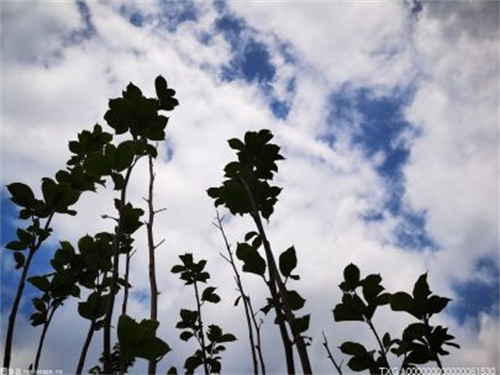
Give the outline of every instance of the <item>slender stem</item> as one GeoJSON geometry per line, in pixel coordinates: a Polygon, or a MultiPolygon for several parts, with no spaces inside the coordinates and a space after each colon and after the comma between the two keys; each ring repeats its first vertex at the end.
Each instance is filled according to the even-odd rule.
{"type": "MultiPolygon", "coordinates": [[[[14,300],[9,317],[6,338],[3,368],[10,368],[11,355],[15,324],[17,313],[24,290],[28,273],[30,268],[31,263],[35,254],[43,242],[38,236],[38,241],[30,247],[29,253],[25,263],[23,269],[14,300]]],[[[53,217],[55,213],[52,213],[48,218],[43,230],[44,232],[48,230],[53,217]]]]}
{"type": "Polygon", "coordinates": [[[201,305],[198,288],[197,283],[195,280],[193,285],[194,285],[196,300],[198,314],[198,318],[200,326],[199,335],[200,336],[199,340],[202,351],[203,366],[204,368],[205,375],[209,375],[208,366],[206,352],[205,340],[204,337],[205,335],[203,327],[203,322],[201,312],[201,305]]]}
{"type": "Polygon", "coordinates": [[[324,333],[325,332],[322,332],[323,338],[323,345],[324,347],[327,352],[327,358],[330,359],[330,360],[336,369],[339,375],[343,375],[341,368],[342,363],[340,364],[337,363],[334,358],[330,350],[327,339],[324,333]]]}
{"type": "Polygon", "coordinates": [[[365,318],[366,323],[367,323],[374,334],[380,348],[382,357],[385,363],[386,368],[390,369],[389,363],[387,357],[387,353],[381,340],[371,320],[372,319],[367,319],[365,318]]]}
{"type": "Polygon", "coordinates": [[[129,251],[126,255],[125,264],[125,268],[124,281],[125,279],[124,294],[122,304],[122,315],[126,315],[127,311],[129,292],[129,286],[128,286],[130,267],[130,261],[132,254],[131,255],[129,251]]]}
{"type": "Polygon", "coordinates": [[[232,251],[223,227],[221,219],[218,210],[216,215],[217,223],[218,224],[214,224],[219,230],[221,232],[225,245],[229,257],[227,257],[221,254],[226,261],[232,266],[233,272],[235,276],[235,280],[240,294],[240,298],[243,300],[243,304],[245,312],[251,352],[254,374],[258,374],[258,363],[256,351],[261,349],[260,347],[255,345],[254,336],[254,331],[252,325],[252,319],[251,304],[250,299],[245,293],[241,278],[235,263],[232,251]]]}
{"type": "Polygon", "coordinates": [[[60,302],[56,302],[52,307],[48,316],[47,320],[44,324],[42,332],[38,346],[33,370],[33,374],[36,374],[37,372],[42,351],[45,338],[49,327],[55,312],[60,305],[60,302]]]}
{"type": "MultiPolygon", "coordinates": [[[[288,374],[294,374],[295,372],[292,343],[288,335],[285,323],[286,319],[281,308],[280,297],[285,305],[288,299],[285,291],[281,290],[278,280],[280,280],[275,261],[263,226],[257,206],[253,197],[253,193],[245,180],[241,177],[241,181],[245,188],[251,204],[252,210],[251,215],[256,225],[264,247],[268,266],[269,276],[269,280],[268,285],[275,308],[277,316],[277,320],[284,347],[288,374]],[[279,294],[278,293],[277,287],[280,289],[279,294]]],[[[312,372],[303,370],[305,374],[309,374],[312,372]]]]}
{"type": "MultiPolygon", "coordinates": [[[[290,327],[291,328],[295,318],[290,305],[286,288],[279,274],[277,266],[268,240],[263,226],[261,217],[252,192],[247,182],[242,177],[241,180],[247,192],[252,208],[252,216],[256,225],[264,246],[268,263],[270,279],[270,285],[276,284],[282,302],[283,311],[286,319],[290,327]]],[[[296,345],[304,374],[312,374],[312,370],[306,346],[302,336],[299,334],[294,334],[294,342],[296,345]]]]}
{"type": "MultiPolygon", "coordinates": [[[[110,288],[110,296],[104,321],[103,344],[103,369],[105,374],[109,374],[112,372],[111,353],[111,326],[115,300],[115,295],[117,292],[117,283],[119,275],[119,266],[120,246],[122,238],[122,234],[123,216],[122,212],[119,212],[118,224],[115,230],[114,244],[112,276],[110,288]]],[[[123,206],[126,201],[126,194],[128,185],[133,168],[137,160],[127,169],[123,188],[121,192],[120,202],[123,206]]]]}
{"type": "MultiPolygon", "coordinates": [[[[155,176],[153,165],[153,159],[150,155],[148,159],[149,163],[149,174],[150,176],[147,201],[148,205],[148,212],[149,216],[146,224],[149,256],[149,270],[150,292],[150,319],[154,321],[158,321],[157,303],[158,305],[158,291],[156,278],[155,251],[156,247],[154,243],[154,235],[153,230],[155,213],[153,201],[153,196],[155,176]]],[[[148,374],[156,374],[157,361],[153,359],[148,362],[148,374]]]]}
{"type": "Polygon", "coordinates": [[[75,374],[77,375],[81,375],[83,370],[84,365],[86,358],[87,353],[91,343],[95,329],[95,320],[92,320],[83,346],[82,349],[75,374]]]}

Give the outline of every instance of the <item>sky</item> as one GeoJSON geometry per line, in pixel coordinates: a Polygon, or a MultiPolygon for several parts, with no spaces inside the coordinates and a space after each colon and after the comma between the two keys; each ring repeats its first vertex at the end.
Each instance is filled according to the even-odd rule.
{"type": "MultiPolygon", "coordinates": [[[[304,311],[311,314],[311,362],[316,373],[334,372],[321,345],[324,330],[337,359],[345,359],[336,347],[348,339],[375,344],[366,326],[354,323],[335,323],[331,312],[342,296],[338,288],[344,267],[353,261],[364,275],[379,272],[388,291],[410,290],[420,274],[427,272],[432,291],[453,300],[433,322],[447,326],[462,348],[443,358],[444,366],[499,367],[499,153],[498,149],[499,99],[499,3],[495,1],[220,1],[144,2],[132,1],[1,1],[1,246],[11,240],[18,224],[16,208],[11,204],[4,185],[16,181],[27,183],[38,193],[41,179],[62,169],[69,156],[67,144],[79,132],[103,121],[109,98],[118,97],[130,81],[141,88],[146,96],[154,96],[154,77],[164,75],[181,103],[170,115],[166,144],[161,145],[157,165],[156,203],[167,210],[157,217],[156,234],[166,241],[157,251],[160,327],[158,333],[174,350],[159,363],[160,373],[174,365],[181,369],[184,359],[194,351],[194,342],[182,343],[175,328],[180,308],[195,308],[193,293],[168,271],[186,251],[208,260],[208,269],[223,301],[221,305],[207,307],[205,318],[239,337],[223,355],[223,372],[249,374],[252,370],[242,307],[232,307],[236,293],[231,269],[218,253],[225,250],[221,235],[212,224],[216,213],[205,189],[222,183],[223,167],[234,157],[225,140],[243,136],[247,130],[271,129],[287,160],[280,162],[276,184],[284,188],[267,229],[276,253],[295,245],[299,259],[297,288],[307,301],[304,311]]],[[[83,236],[112,228],[100,215],[113,212],[113,192],[84,195],[75,207],[79,214],[75,218],[56,217],[53,236],[36,258],[33,273],[46,273],[51,255],[60,240],[76,241],[83,236]]],[[[74,300],[58,311],[39,368],[73,373],[88,324],[78,316],[74,300]]],[[[130,315],[139,320],[148,317],[148,260],[143,230],[138,236],[132,267],[130,315]]],[[[29,288],[20,308],[13,352],[13,367],[27,368],[33,360],[40,329],[29,326],[33,290],[29,288]]],[[[2,355],[8,313],[19,274],[7,249],[0,252],[2,355]]],[[[269,374],[286,372],[278,331],[271,318],[264,316],[263,345],[269,374]]],[[[410,320],[387,309],[375,316],[375,324],[397,336],[410,320]]],[[[253,227],[250,219],[226,215],[224,227],[233,246],[253,227]]],[[[147,191],[147,169],[144,163],[134,172],[130,200],[140,206],[147,191]]],[[[243,275],[257,307],[265,304],[266,291],[259,278],[243,275]]],[[[100,354],[100,340],[95,339],[85,368],[95,365],[100,354]]],[[[146,372],[146,362],[138,359],[134,372],[146,372]]]]}

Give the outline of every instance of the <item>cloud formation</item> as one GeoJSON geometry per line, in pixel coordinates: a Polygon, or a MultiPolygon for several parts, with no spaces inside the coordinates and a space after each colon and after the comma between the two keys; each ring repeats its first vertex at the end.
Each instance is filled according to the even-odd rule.
{"type": "MultiPolygon", "coordinates": [[[[158,251],[161,326],[159,333],[175,349],[160,365],[160,372],[172,365],[181,366],[192,347],[182,346],[174,327],[180,307],[193,306],[192,296],[168,270],[177,262],[177,255],[189,251],[206,260],[225,304],[208,312],[207,319],[218,322],[241,339],[227,350],[223,369],[228,372],[251,373],[250,361],[242,364],[248,349],[240,311],[232,307],[235,295],[231,271],[218,254],[223,248],[222,238],[211,224],[216,211],[204,190],[221,182],[223,166],[233,158],[225,139],[242,136],[246,130],[272,129],[287,161],[281,162],[277,183],[284,188],[268,230],[276,252],[295,244],[299,257],[300,291],[307,299],[306,310],[312,314],[312,361],[317,372],[332,372],[321,346],[321,330],[336,347],[349,338],[370,340],[368,331],[350,324],[334,324],[330,311],[340,299],[338,288],[344,266],[353,261],[366,273],[381,273],[388,291],[410,290],[418,275],[428,271],[432,290],[453,298],[458,307],[440,318],[463,346],[444,360],[447,366],[498,366],[498,27],[498,3],[425,3],[418,14],[405,2],[360,3],[240,2],[217,3],[109,2],[28,3],[2,3],[2,182],[22,181],[36,188],[41,178],[60,169],[69,155],[66,145],[81,129],[102,123],[108,98],[117,96],[130,80],[152,96],[154,78],[161,73],[176,90],[181,104],[172,114],[157,169],[157,205],[168,209],[158,218],[157,233],[166,242],[158,251]],[[494,298],[479,309],[463,308],[473,300],[467,291],[472,282],[494,298]],[[391,131],[389,138],[377,130],[391,131]],[[388,159],[392,164],[383,172],[388,159]]],[[[83,337],[63,333],[87,330],[70,303],[57,316],[58,329],[50,331],[41,367],[73,372],[83,337]]],[[[112,211],[112,193],[85,196],[77,205],[78,217],[55,221],[55,237],[75,241],[80,237],[112,226],[98,217],[112,211]]],[[[131,316],[147,317],[147,256],[140,237],[133,265],[131,316]]],[[[28,300],[16,334],[14,365],[26,368],[32,360],[35,343],[28,322],[28,300]]],[[[264,344],[270,373],[285,372],[276,327],[269,318],[265,322],[264,344]]],[[[240,240],[252,223],[237,217],[226,221],[226,229],[233,244],[240,240]]],[[[146,193],[147,172],[139,167],[129,196],[138,204],[146,193]]],[[[9,300],[7,289],[14,278],[10,257],[2,254],[2,302],[9,300]]],[[[390,315],[377,317],[377,324],[396,333],[408,321],[390,315]]],[[[265,290],[252,276],[244,279],[259,305],[265,302],[265,290]]],[[[95,340],[86,368],[98,362],[100,344],[95,340]]],[[[11,224],[15,219],[2,190],[2,209],[11,224]]],[[[2,304],[2,333],[9,307],[2,304]]],[[[135,369],[145,372],[143,361],[135,369]]]]}

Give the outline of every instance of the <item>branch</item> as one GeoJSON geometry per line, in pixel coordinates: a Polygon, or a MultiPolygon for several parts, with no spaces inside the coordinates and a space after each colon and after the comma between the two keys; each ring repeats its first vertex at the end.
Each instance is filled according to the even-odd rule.
{"type": "Polygon", "coordinates": [[[323,345],[325,349],[327,352],[327,359],[328,357],[336,369],[339,375],[343,375],[341,368],[342,364],[342,362],[339,364],[336,362],[329,348],[327,339],[324,333],[325,332],[322,332],[323,340],[323,345]]]}

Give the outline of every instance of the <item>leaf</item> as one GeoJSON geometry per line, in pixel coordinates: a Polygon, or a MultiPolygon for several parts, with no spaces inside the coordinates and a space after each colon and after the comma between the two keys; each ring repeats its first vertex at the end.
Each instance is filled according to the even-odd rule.
{"type": "Polygon", "coordinates": [[[287,296],[288,294],[288,299],[290,304],[290,308],[295,311],[300,309],[304,306],[305,302],[305,299],[301,297],[299,293],[293,290],[292,291],[288,291],[287,296]]]}
{"type": "Polygon", "coordinates": [[[380,275],[373,274],[367,276],[361,283],[362,287],[363,295],[366,301],[371,304],[375,302],[378,296],[384,289],[380,284],[382,279],[380,275]]]}
{"type": "Polygon", "coordinates": [[[190,331],[183,331],[180,335],[180,339],[184,341],[188,341],[191,337],[193,337],[194,334],[190,331]]]}
{"type": "Polygon", "coordinates": [[[351,263],[349,265],[345,267],[344,272],[344,279],[346,284],[349,289],[350,290],[354,290],[359,285],[360,279],[360,273],[359,268],[355,265],[351,263]]]}
{"type": "Polygon", "coordinates": [[[235,307],[238,306],[239,302],[241,299],[241,295],[239,296],[235,299],[234,305],[235,307]]]}
{"type": "Polygon", "coordinates": [[[365,347],[361,344],[354,342],[345,342],[339,347],[343,354],[345,354],[355,356],[361,356],[367,354],[367,351],[365,347]]]}
{"type": "Polygon", "coordinates": [[[426,333],[426,325],[423,323],[414,323],[409,325],[405,328],[405,329],[403,333],[403,340],[406,341],[411,341],[424,337],[426,333]]]}
{"type": "Polygon", "coordinates": [[[451,300],[451,299],[434,295],[428,299],[428,307],[427,305],[429,316],[431,315],[440,313],[447,305],[451,300]]]}
{"type": "Polygon", "coordinates": [[[31,324],[34,327],[44,324],[46,321],[46,315],[42,313],[38,312],[36,312],[30,316],[31,324]]]}
{"type": "Polygon", "coordinates": [[[96,292],[92,292],[88,297],[86,302],[80,302],[78,305],[78,309],[79,315],[86,319],[91,320],[96,320],[102,317],[106,314],[107,306],[109,299],[109,295],[101,295],[96,292]]]}
{"type": "Polygon", "coordinates": [[[157,361],[171,350],[170,346],[164,341],[157,337],[149,337],[142,340],[133,347],[133,356],[141,358],[148,360],[157,360],[157,361]]]}
{"type": "Polygon", "coordinates": [[[25,256],[20,252],[17,251],[13,253],[14,259],[16,263],[15,269],[19,269],[23,267],[25,263],[25,256]]]}
{"type": "Polygon", "coordinates": [[[47,312],[47,308],[44,302],[39,298],[33,298],[32,301],[35,308],[37,310],[44,314],[48,313],[47,312]]]}
{"type": "Polygon", "coordinates": [[[213,324],[208,326],[207,337],[208,338],[210,342],[218,342],[218,341],[222,335],[222,329],[218,326],[213,324]]]}
{"type": "Polygon", "coordinates": [[[234,138],[229,140],[228,139],[228,143],[230,147],[230,148],[241,151],[244,150],[245,146],[245,144],[240,140],[236,138],[234,138]]]}
{"type": "Polygon", "coordinates": [[[172,267],[171,272],[174,273],[180,273],[185,271],[187,269],[184,266],[180,265],[176,265],[172,267]]]}
{"type": "Polygon", "coordinates": [[[382,340],[383,345],[387,352],[387,350],[391,345],[391,337],[389,333],[387,332],[386,332],[383,337],[382,340]]]}
{"type": "Polygon", "coordinates": [[[28,245],[19,241],[11,241],[4,246],[4,247],[9,250],[20,251],[27,249],[27,247],[28,245]]]}
{"type": "Polygon", "coordinates": [[[188,374],[193,373],[196,368],[202,364],[202,359],[198,356],[191,356],[187,358],[185,362],[184,367],[188,372],[188,374]]]}
{"type": "Polygon", "coordinates": [[[29,245],[32,243],[33,239],[33,235],[27,231],[20,228],[19,227],[16,231],[16,233],[21,243],[29,245]]]}
{"type": "Polygon", "coordinates": [[[12,183],[6,186],[8,190],[11,195],[11,201],[19,206],[28,208],[32,208],[36,202],[35,197],[31,189],[28,185],[22,183],[16,182],[18,183],[12,183]]]}
{"type": "Polygon", "coordinates": [[[121,315],[118,322],[118,338],[123,355],[127,358],[139,357],[149,360],[158,360],[172,349],[162,340],[154,336],[158,326],[158,322],[145,319],[139,324],[133,319],[126,315],[121,315]]]}
{"type": "Polygon", "coordinates": [[[244,262],[243,271],[257,274],[263,276],[266,270],[266,265],[265,261],[261,256],[256,249],[249,245],[245,243],[238,243],[236,254],[238,258],[244,262]]]}
{"type": "Polygon", "coordinates": [[[418,318],[420,318],[415,311],[414,306],[414,301],[412,297],[408,293],[404,292],[397,292],[397,293],[390,295],[390,306],[393,311],[404,311],[418,318]]]}
{"type": "Polygon", "coordinates": [[[225,334],[223,334],[218,340],[219,343],[230,342],[235,341],[238,339],[233,334],[227,333],[225,334]]]}
{"type": "Polygon", "coordinates": [[[334,319],[336,322],[347,321],[364,321],[363,315],[349,307],[344,304],[340,303],[341,304],[337,304],[333,311],[334,319]]]}
{"type": "Polygon", "coordinates": [[[425,273],[420,276],[414,286],[413,292],[413,296],[415,300],[416,305],[419,305],[424,304],[428,297],[431,293],[429,286],[427,282],[427,274],[425,273]]]}
{"type": "Polygon", "coordinates": [[[347,364],[350,369],[354,371],[363,371],[368,369],[374,365],[375,361],[370,356],[366,355],[367,356],[356,356],[351,358],[347,364]]]}
{"type": "Polygon", "coordinates": [[[279,258],[279,267],[280,271],[284,277],[289,277],[291,272],[296,268],[297,264],[297,258],[295,248],[292,246],[281,254],[279,258]]]}
{"type": "Polygon", "coordinates": [[[118,145],[116,154],[116,158],[114,162],[114,167],[117,172],[120,172],[130,167],[134,159],[134,150],[129,142],[124,142],[118,145]]]}
{"type": "Polygon", "coordinates": [[[307,314],[307,315],[297,318],[294,319],[292,323],[292,332],[294,336],[300,335],[300,334],[304,332],[309,328],[310,318],[310,314],[307,314]]]}
{"type": "Polygon", "coordinates": [[[238,176],[238,172],[240,171],[241,167],[240,163],[235,161],[226,165],[225,169],[224,167],[225,177],[232,178],[234,178],[238,176]]]}
{"type": "Polygon", "coordinates": [[[49,291],[51,286],[49,281],[46,277],[38,276],[33,276],[28,279],[28,281],[38,289],[44,293],[49,291]]]}
{"type": "Polygon", "coordinates": [[[175,92],[174,90],[168,88],[166,80],[160,75],[156,78],[155,83],[155,87],[158,99],[159,99],[159,109],[167,110],[168,111],[173,110],[175,106],[179,104],[178,100],[174,98],[175,92]]]}
{"type": "Polygon", "coordinates": [[[208,287],[203,291],[201,300],[213,303],[217,303],[221,300],[219,296],[215,293],[213,292],[217,289],[214,287],[208,287]]]}

